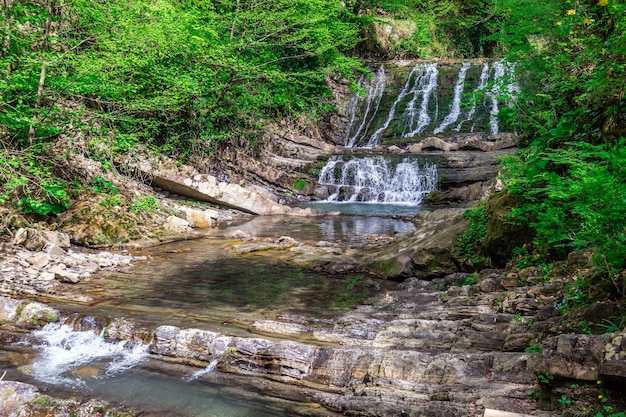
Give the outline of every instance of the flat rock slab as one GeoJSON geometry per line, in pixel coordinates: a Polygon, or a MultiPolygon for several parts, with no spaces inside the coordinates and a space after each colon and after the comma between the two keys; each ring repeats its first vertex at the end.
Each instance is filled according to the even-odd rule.
{"type": "Polygon", "coordinates": [[[529,415],[510,412],[500,410],[490,409],[485,409],[484,416],[485,417],[537,417],[529,415]]]}

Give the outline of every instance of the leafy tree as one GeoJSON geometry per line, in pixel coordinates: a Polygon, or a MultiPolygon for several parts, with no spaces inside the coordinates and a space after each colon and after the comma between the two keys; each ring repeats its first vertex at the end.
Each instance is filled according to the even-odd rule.
{"type": "Polygon", "coordinates": [[[509,59],[516,62],[524,88],[516,103],[518,122],[524,134],[525,142],[519,156],[505,163],[509,174],[508,190],[519,198],[522,206],[512,212],[512,220],[530,223],[534,229],[533,249],[545,259],[558,259],[573,249],[593,249],[598,255],[599,264],[606,266],[609,273],[624,267],[626,226],[623,220],[626,209],[626,178],[624,170],[624,137],[626,133],[626,7],[622,0],[565,1],[499,0],[508,17],[497,38],[507,47],[509,59]]]}

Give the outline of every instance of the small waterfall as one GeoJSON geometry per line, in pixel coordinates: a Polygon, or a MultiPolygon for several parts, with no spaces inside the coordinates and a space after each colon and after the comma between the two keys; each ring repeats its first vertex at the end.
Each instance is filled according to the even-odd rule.
{"type": "Polygon", "coordinates": [[[135,366],[147,357],[147,345],[133,345],[127,341],[113,342],[105,340],[102,335],[91,331],[75,331],[69,326],[56,323],[51,323],[39,330],[33,332],[33,336],[42,341],[42,345],[33,345],[41,350],[33,365],[33,376],[41,381],[57,385],[79,386],[83,384],[83,380],[71,374],[82,367],[97,361],[106,363],[105,374],[115,374],[135,366]]]}
{"type": "MultiPolygon", "coordinates": [[[[350,121],[348,129],[348,134],[347,147],[352,147],[361,140],[368,130],[378,111],[382,98],[386,84],[386,77],[384,65],[380,65],[379,69],[375,74],[369,86],[366,100],[366,104],[362,120],[355,132],[351,133],[355,122],[357,119],[357,112],[359,108],[359,98],[356,94],[352,99],[350,105],[350,121]]],[[[359,82],[360,86],[363,82],[363,78],[359,82]]]]}
{"type": "Polygon", "coordinates": [[[456,84],[455,83],[454,95],[452,103],[450,107],[450,111],[441,124],[435,129],[433,133],[436,134],[443,132],[449,125],[455,122],[458,118],[461,112],[461,96],[463,92],[465,85],[465,80],[467,72],[471,65],[467,63],[463,63],[459,72],[456,84]]]}
{"type": "Polygon", "coordinates": [[[418,75],[417,79],[412,88],[410,88],[412,77],[417,72],[423,72],[422,66],[418,64],[412,70],[409,75],[403,88],[394,101],[383,125],[372,134],[365,147],[370,148],[377,146],[383,133],[388,127],[391,122],[394,118],[397,106],[405,97],[411,93],[415,93],[416,88],[419,88],[419,80],[424,77],[418,75]]]}
{"type": "Polygon", "coordinates": [[[437,188],[437,170],[435,164],[424,164],[420,166],[416,160],[406,158],[394,167],[382,157],[356,158],[346,161],[336,156],[329,159],[327,164],[320,172],[319,183],[333,187],[335,191],[326,201],[334,201],[381,203],[402,203],[419,204],[425,195],[437,188]]]}
{"type": "Polygon", "coordinates": [[[416,86],[412,100],[408,104],[403,115],[403,120],[407,120],[407,124],[402,136],[404,138],[412,137],[421,134],[424,128],[430,124],[431,118],[428,111],[428,107],[431,96],[437,87],[439,72],[435,63],[424,66],[423,71],[416,82],[416,86]],[[416,107],[416,104],[421,95],[421,102],[419,108],[416,107]]]}
{"type": "Polygon", "coordinates": [[[504,65],[499,61],[494,64],[493,84],[489,94],[492,102],[490,114],[490,130],[491,134],[499,134],[499,121],[498,123],[499,103],[498,98],[501,94],[500,91],[502,87],[501,80],[505,73],[504,65]]]}
{"type": "Polygon", "coordinates": [[[192,381],[202,376],[212,373],[218,364],[221,358],[222,357],[218,357],[210,362],[205,368],[196,371],[184,379],[186,381],[192,381]]]}
{"type": "MultiPolygon", "coordinates": [[[[486,87],[489,80],[489,63],[484,63],[482,68],[478,85],[475,91],[483,91],[486,87]]],[[[476,112],[477,102],[474,97],[471,102],[471,106],[467,113],[466,118],[460,122],[454,130],[458,133],[461,129],[463,123],[472,121],[475,113],[476,112]]],[[[474,128],[474,123],[469,131],[473,132],[474,128]]]]}

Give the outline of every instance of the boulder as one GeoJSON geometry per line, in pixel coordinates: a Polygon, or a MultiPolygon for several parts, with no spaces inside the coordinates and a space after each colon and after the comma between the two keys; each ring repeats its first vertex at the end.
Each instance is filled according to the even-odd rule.
{"type": "Polygon", "coordinates": [[[369,250],[365,262],[369,271],[377,275],[390,278],[415,276],[424,279],[438,277],[457,272],[462,268],[463,261],[457,252],[454,244],[467,228],[468,222],[459,210],[443,212],[451,217],[445,217],[438,221],[424,221],[430,217],[436,219],[438,214],[422,215],[423,221],[422,225],[412,233],[401,237],[391,244],[369,250]]]}
{"type": "Polygon", "coordinates": [[[163,225],[164,229],[172,233],[177,233],[182,234],[193,233],[193,232],[188,221],[175,216],[169,216],[163,225]]]}
{"type": "Polygon", "coordinates": [[[62,248],[70,248],[70,242],[69,235],[60,232],[45,230],[41,230],[30,228],[20,228],[15,234],[14,239],[14,243],[22,246],[29,250],[36,251],[40,251],[48,244],[52,244],[62,248]]]}
{"type": "Polygon", "coordinates": [[[29,415],[28,411],[30,407],[30,403],[38,396],[37,388],[31,385],[19,382],[9,381],[4,381],[0,380],[0,415],[7,417],[15,417],[29,415]]]}
{"type": "Polygon", "coordinates": [[[186,219],[190,226],[194,228],[210,228],[214,225],[217,218],[217,212],[213,210],[199,210],[187,208],[185,210],[186,215],[186,219]]]}
{"type": "Polygon", "coordinates": [[[26,258],[26,260],[29,264],[38,269],[45,267],[52,260],[51,256],[45,253],[37,253],[39,254],[34,254],[26,258]]]}
{"type": "Polygon", "coordinates": [[[16,324],[17,326],[29,328],[37,328],[51,322],[56,322],[59,317],[59,313],[57,310],[38,302],[31,302],[24,306],[17,317],[16,324]]]}
{"type": "Polygon", "coordinates": [[[582,335],[565,334],[547,339],[543,344],[543,355],[541,367],[542,370],[558,377],[590,381],[595,381],[600,373],[601,365],[604,354],[604,344],[601,335],[582,335]]]}

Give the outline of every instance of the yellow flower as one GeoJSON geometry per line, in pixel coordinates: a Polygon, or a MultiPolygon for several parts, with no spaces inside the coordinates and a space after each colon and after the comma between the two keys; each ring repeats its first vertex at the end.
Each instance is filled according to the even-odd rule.
{"type": "Polygon", "coordinates": [[[567,11],[567,15],[569,16],[574,15],[576,14],[576,10],[575,9],[571,9],[567,11]]]}
{"type": "Polygon", "coordinates": [[[598,380],[597,383],[599,385],[602,383],[601,380],[598,380]]]}
{"type": "Polygon", "coordinates": [[[608,0],[599,0],[598,3],[598,5],[604,7],[608,5],[608,0]]]}
{"type": "Polygon", "coordinates": [[[602,395],[598,395],[598,398],[601,399],[604,397],[602,395]]]}
{"type": "Polygon", "coordinates": [[[588,18],[585,18],[583,21],[584,24],[588,24],[587,25],[592,23],[592,20],[588,18]]]}

